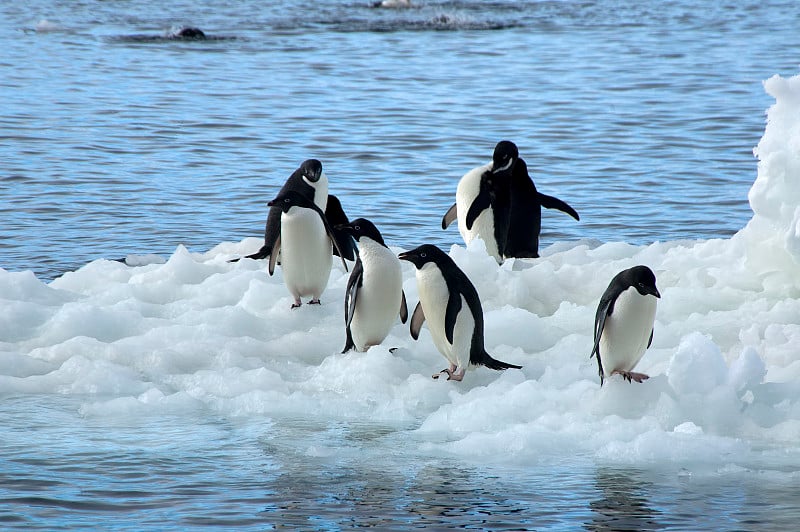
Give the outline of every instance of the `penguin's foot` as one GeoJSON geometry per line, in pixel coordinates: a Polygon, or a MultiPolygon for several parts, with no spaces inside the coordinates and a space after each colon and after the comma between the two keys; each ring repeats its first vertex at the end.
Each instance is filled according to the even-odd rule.
{"type": "Polygon", "coordinates": [[[448,380],[452,380],[460,382],[463,378],[465,374],[466,368],[462,368],[457,372],[450,372],[449,375],[448,380]]]}
{"type": "Polygon", "coordinates": [[[291,309],[295,309],[300,307],[302,304],[301,300],[300,299],[296,299],[294,303],[292,304],[291,309]]]}
{"type": "Polygon", "coordinates": [[[613,371],[612,375],[615,373],[620,374],[623,378],[629,382],[634,382],[641,383],[645,380],[649,379],[648,375],[642,373],[622,371],[613,371]]]}
{"type": "Polygon", "coordinates": [[[317,298],[310,300],[308,304],[313,305],[321,305],[321,301],[317,298]]]}
{"type": "Polygon", "coordinates": [[[465,368],[457,372],[456,373],[457,366],[451,364],[450,367],[442,370],[438,373],[432,376],[433,379],[437,379],[444,374],[448,375],[446,380],[451,380],[460,381],[462,380],[465,372],[465,368]]]}

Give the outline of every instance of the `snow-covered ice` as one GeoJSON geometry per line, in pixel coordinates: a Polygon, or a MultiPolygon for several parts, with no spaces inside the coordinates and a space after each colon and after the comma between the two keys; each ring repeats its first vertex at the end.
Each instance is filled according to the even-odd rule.
{"type": "MultiPolygon", "coordinates": [[[[499,267],[480,242],[452,246],[449,253],[473,281],[484,303],[487,350],[496,358],[525,367],[498,373],[481,367],[468,373],[462,383],[431,380],[431,375],[446,365],[425,328],[416,342],[399,320],[384,344],[363,353],[340,354],[345,338],[342,303],[348,275],[336,261],[321,305],[289,310],[292,300],[282,282],[280,269],[270,278],[264,261],[227,262],[261,247],[259,238],[223,243],[204,253],[192,253],[180,245],[170,257],[129,257],[129,265],[99,259],[46,284],[29,272],[0,271],[0,389],[6,394],[61,394],[81,397],[81,416],[103,418],[211,412],[228,417],[333,419],[395,427],[394,435],[419,453],[530,464],[569,457],[621,465],[667,463],[681,468],[766,469],[797,475],[800,458],[800,77],[772,77],[764,86],[777,102],[769,109],[765,134],[755,149],[759,172],[749,196],[753,219],[729,240],[657,242],[639,247],[620,242],[569,242],[549,246],[538,260],[511,260],[499,267]],[[653,344],[636,369],[652,377],[640,385],[614,376],[601,389],[595,360],[590,359],[594,315],[599,297],[618,270],[644,263],[655,271],[660,294],[653,344]]],[[[418,302],[412,265],[404,263],[404,288],[411,308],[418,302]]]]}

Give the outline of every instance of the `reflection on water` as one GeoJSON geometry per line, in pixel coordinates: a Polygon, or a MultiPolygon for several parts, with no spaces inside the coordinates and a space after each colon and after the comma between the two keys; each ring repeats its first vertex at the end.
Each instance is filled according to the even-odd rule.
{"type": "Polygon", "coordinates": [[[665,527],[658,520],[660,512],[651,507],[647,497],[654,487],[651,483],[640,479],[641,472],[634,470],[627,471],[603,468],[599,468],[595,474],[595,486],[601,497],[591,501],[589,505],[593,512],[591,521],[586,523],[586,528],[590,530],[657,530],[665,527]]]}

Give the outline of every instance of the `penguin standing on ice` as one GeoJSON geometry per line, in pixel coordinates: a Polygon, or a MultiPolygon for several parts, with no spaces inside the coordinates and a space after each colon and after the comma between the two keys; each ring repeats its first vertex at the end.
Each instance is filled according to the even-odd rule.
{"type": "MultiPolygon", "coordinates": [[[[273,275],[279,252],[282,258],[281,263],[284,282],[294,299],[293,308],[301,306],[301,297],[311,296],[310,304],[320,304],[320,296],[327,285],[332,265],[332,247],[338,247],[328,220],[318,205],[299,192],[292,190],[280,194],[267,204],[271,207],[279,207],[281,214],[280,232],[275,241],[270,255],[269,274],[273,275]]],[[[342,257],[342,263],[347,272],[347,266],[342,257]]]]}
{"type": "Polygon", "coordinates": [[[650,376],[632,371],[652,342],[657,299],[661,297],[656,285],[655,274],[646,266],[640,265],[622,271],[613,278],[601,298],[597,309],[594,328],[594,345],[589,358],[596,355],[598,364],[601,387],[605,378],[617,373],[627,380],[641,382],[650,376]]]}
{"type": "MultiPolygon", "coordinates": [[[[301,164],[289,177],[279,192],[279,195],[292,191],[298,192],[316,204],[325,214],[332,226],[349,222],[338,199],[333,195],[328,195],[328,179],[322,168],[322,163],[316,159],[308,159],[301,164]]],[[[268,212],[265,230],[264,244],[256,253],[246,256],[246,258],[257,259],[263,259],[271,256],[274,245],[280,235],[281,227],[281,208],[273,205],[268,212]]],[[[349,238],[344,238],[334,229],[339,247],[344,253],[344,258],[354,260],[354,246],[349,238]]],[[[230,262],[235,262],[239,259],[234,259],[230,262]]]]}
{"type": "Polygon", "coordinates": [[[427,319],[430,332],[435,345],[440,352],[450,363],[449,367],[434,375],[434,380],[442,374],[447,374],[447,380],[461,381],[468,366],[482,365],[497,370],[522,367],[493,359],[485,350],[483,313],[478,293],[468,278],[449,256],[434,245],[427,244],[400,254],[399,258],[415,264],[419,301],[411,318],[410,331],[413,338],[418,339],[423,322],[427,319]]]}
{"type": "Polygon", "coordinates": [[[504,258],[516,257],[521,258],[538,258],[539,237],[541,230],[541,208],[557,209],[571,216],[576,220],[580,220],[578,213],[569,205],[560,199],[538,192],[535,185],[528,172],[527,165],[522,158],[518,158],[514,164],[511,177],[511,210],[508,233],[505,245],[504,258]]]}
{"type": "Polygon", "coordinates": [[[495,258],[498,263],[503,263],[511,213],[511,173],[515,162],[519,156],[517,147],[512,141],[499,141],[494,149],[492,162],[469,171],[459,181],[456,193],[456,203],[452,205],[442,219],[442,229],[446,229],[457,218],[459,231],[465,243],[469,244],[476,236],[485,242],[487,252],[495,258]]]}
{"type": "Polygon", "coordinates": [[[406,301],[402,286],[402,276],[400,260],[386,245],[379,231],[372,222],[362,217],[338,228],[350,234],[358,243],[358,258],[349,278],[345,296],[346,342],[342,354],[354,348],[361,352],[367,351],[371,346],[378,345],[385,340],[399,313],[402,323],[406,323],[408,316],[406,301]]]}

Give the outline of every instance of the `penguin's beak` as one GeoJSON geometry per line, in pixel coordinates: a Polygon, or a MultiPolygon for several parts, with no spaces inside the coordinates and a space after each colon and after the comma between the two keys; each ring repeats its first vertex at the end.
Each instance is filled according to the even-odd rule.
{"type": "Polygon", "coordinates": [[[267,206],[271,207],[276,205],[277,203],[277,198],[272,200],[267,203],[267,206]]]}
{"type": "Polygon", "coordinates": [[[652,287],[652,289],[650,289],[649,288],[648,293],[656,297],[657,298],[661,298],[661,297],[660,293],[656,287],[652,287]]]}
{"type": "Polygon", "coordinates": [[[411,261],[413,256],[413,254],[409,252],[401,252],[397,257],[401,260],[411,261]]]}

